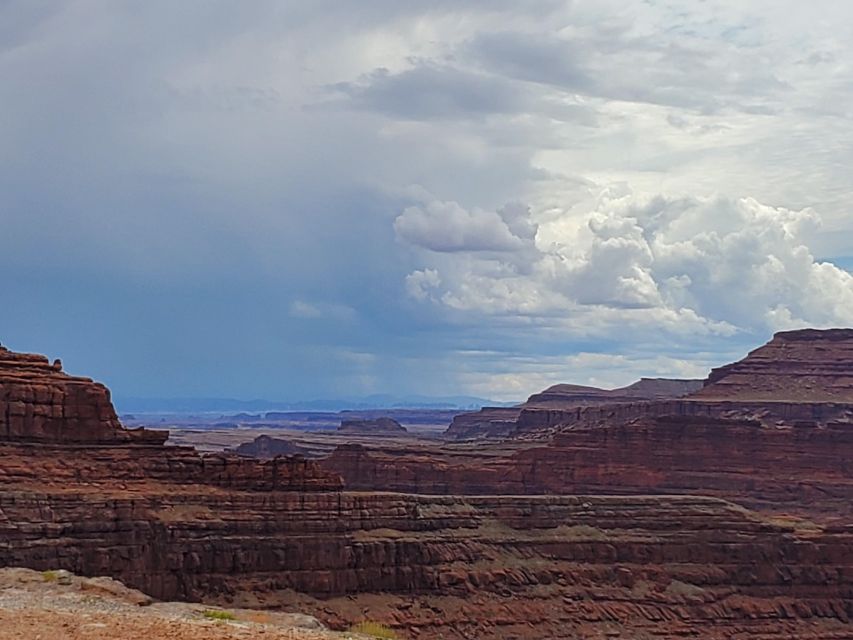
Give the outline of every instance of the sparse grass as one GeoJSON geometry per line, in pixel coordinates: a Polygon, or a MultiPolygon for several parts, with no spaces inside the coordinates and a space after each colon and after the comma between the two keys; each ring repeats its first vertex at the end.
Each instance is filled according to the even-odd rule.
{"type": "Polygon", "coordinates": [[[366,635],[385,640],[397,640],[397,637],[393,631],[393,630],[386,626],[373,621],[362,621],[350,627],[349,632],[366,635]]]}
{"type": "Polygon", "coordinates": [[[818,534],[823,532],[823,527],[815,522],[806,519],[799,516],[787,514],[778,514],[767,518],[767,522],[785,528],[792,529],[795,533],[808,534],[818,534]]]}
{"type": "Polygon", "coordinates": [[[236,620],[236,616],[232,613],[227,611],[219,610],[206,610],[201,613],[204,617],[212,620],[225,621],[231,621],[236,620]]]}
{"type": "Polygon", "coordinates": [[[58,572],[53,570],[47,570],[42,572],[42,577],[45,582],[56,582],[58,578],[58,572]]]}

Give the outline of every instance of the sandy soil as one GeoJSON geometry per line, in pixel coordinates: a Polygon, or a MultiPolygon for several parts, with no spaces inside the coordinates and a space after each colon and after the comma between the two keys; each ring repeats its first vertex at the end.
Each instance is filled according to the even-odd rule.
{"type": "Polygon", "coordinates": [[[152,603],[144,594],[127,588],[116,581],[102,578],[90,579],[80,578],[64,572],[37,572],[26,569],[0,569],[0,640],[246,640],[250,639],[277,640],[343,640],[360,636],[328,632],[313,617],[296,614],[284,614],[236,609],[223,609],[188,603],[152,603]],[[231,620],[211,619],[211,611],[226,611],[235,618],[231,620]]]}

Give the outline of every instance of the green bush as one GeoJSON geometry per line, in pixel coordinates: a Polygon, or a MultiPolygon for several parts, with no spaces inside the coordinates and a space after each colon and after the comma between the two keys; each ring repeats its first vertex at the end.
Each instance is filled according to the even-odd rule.
{"type": "Polygon", "coordinates": [[[58,577],[58,572],[51,570],[47,570],[42,572],[42,577],[45,582],[53,582],[57,581],[58,577]]]}
{"type": "Polygon", "coordinates": [[[236,620],[236,616],[234,614],[227,611],[217,610],[206,610],[201,613],[206,618],[214,620],[227,621],[236,620]]]}

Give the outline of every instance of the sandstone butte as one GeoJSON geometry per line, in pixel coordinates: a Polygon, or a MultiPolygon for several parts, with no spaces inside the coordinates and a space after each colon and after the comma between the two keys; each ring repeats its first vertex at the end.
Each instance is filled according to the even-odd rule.
{"type": "Polygon", "coordinates": [[[387,417],[381,417],[374,419],[348,419],[342,420],[341,424],[337,431],[342,434],[382,436],[393,436],[407,433],[407,429],[394,419],[387,417]]]}
{"type": "Polygon", "coordinates": [[[525,403],[514,407],[486,407],[476,412],[466,413],[455,416],[446,433],[447,438],[461,440],[479,438],[502,438],[513,435],[517,431],[519,418],[523,412],[531,410],[564,410],[593,406],[621,404],[634,404],[640,401],[662,400],[682,397],[702,388],[703,381],[659,378],[644,378],[626,387],[609,390],[593,387],[570,384],[558,384],[530,397],[525,403]]]}
{"type": "MultiPolygon", "coordinates": [[[[829,513],[817,503],[850,504],[850,425],[840,420],[844,409],[813,410],[811,423],[786,424],[783,412],[760,413],[749,403],[705,397],[680,401],[723,405],[713,410],[665,414],[645,408],[632,413],[594,407],[594,414],[545,425],[539,438],[502,444],[490,455],[480,445],[411,450],[387,465],[388,451],[343,449],[321,463],[294,456],[261,461],[223,454],[202,456],[190,448],[169,446],[161,433],[132,434],[118,423],[104,387],[86,379],[68,376],[42,358],[0,351],[0,564],[44,570],[65,569],[84,576],[108,575],[159,599],[201,600],[236,607],[272,607],[312,614],[338,629],[364,617],[390,625],[406,638],[853,638],[853,522],[848,508],[829,513]],[[343,485],[339,473],[350,479],[375,485],[361,492],[343,485]],[[446,450],[470,460],[448,462],[446,450]],[[406,490],[390,493],[394,480],[406,490]],[[776,474],[765,475],[772,460],[776,474]]],[[[800,345],[794,350],[823,384],[850,373],[850,360],[829,358],[825,368],[800,345]]],[[[742,376],[776,375],[771,354],[762,366],[737,369],[742,376]]],[[[788,397],[782,403],[812,402],[788,397]]]]}

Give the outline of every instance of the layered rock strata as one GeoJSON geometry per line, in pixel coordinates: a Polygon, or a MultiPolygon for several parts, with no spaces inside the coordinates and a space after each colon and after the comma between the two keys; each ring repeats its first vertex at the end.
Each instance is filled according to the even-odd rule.
{"type": "Polygon", "coordinates": [[[393,419],[388,417],[381,417],[374,419],[348,419],[342,420],[340,426],[337,431],[340,434],[358,435],[379,436],[387,436],[404,435],[408,432],[400,423],[393,419]]]}
{"type": "Polygon", "coordinates": [[[818,403],[853,404],[853,329],[834,329],[824,330],[807,329],[777,333],[769,343],[751,352],[740,361],[712,370],[703,389],[691,396],[698,399],[747,402],[818,403]]]}
{"type": "Polygon", "coordinates": [[[402,629],[406,635],[430,638],[611,637],[615,628],[628,635],[655,631],[660,638],[693,637],[700,627],[707,638],[729,638],[748,631],[827,638],[843,629],[853,614],[853,536],[844,529],[827,529],[802,521],[773,522],[722,501],[698,497],[610,497],[604,496],[452,497],[324,492],[224,490],[196,485],[131,481],[122,484],[66,481],[51,487],[5,485],[0,493],[1,564],[46,569],[65,569],[84,575],[111,575],[158,598],[205,599],[227,604],[300,608],[340,627],[364,615],[402,629]],[[347,595],[362,594],[356,614],[347,595]]]}
{"type": "Polygon", "coordinates": [[[429,494],[567,494],[591,492],[617,494],[700,494],[718,496],[758,508],[804,514],[812,517],[853,519],[853,423],[832,423],[822,427],[806,424],[785,427],[767,426],[750,419],[663,417],[607,426],[574,427],[559,434],[550,443],[529,443],[514,450],[504,447],[445,447],[441,449],[370,449],[357,445],[342,447],[320,463],[323,468],[341,474],[348,489],[385,490],[429,494]]]}
{"type": "MultiPolygon", "coordinates": [[[[565,428],[550,445],[513,444],[487,451],[479,445],[458,448],[451,464],[428,449],[401,450],[391,462],[363,448],[347,447],[320,464],[294,456],[261,462],[229,455],[201,456],[192,449],[136,442],[105,409],[106,419],[89,422],[63,415],[49,430],[39,420],[24,421],[0,446],[0,565],[113,576],[154,596],[266,607],[297,607],[341,628],[363,617],[390,624],[409,638],[572,638],[655,637],[849,639],[853,610],[853,520],[843,509],[851,506],[850,424],[774,427],[752,420],[641,418],[626,424],[565,428]],[[647,493],[698,492],[738,497],[768,512],[757,513],[718,498],[689,495],[418,495],[384,492],[377,488],[460,493],[647,493]],[[351,487],[366,476],[372,491],[343,491],[338,470],[344,470],[351,487]]],[[[63,393],[40,404],[85,407],[74,415],[86,415],[110,402],[91,381],[55,376],[41,362],[9,358],[2,397],[20,403],[30,388],[60,388],[63,393]]]]}
{"type": "Polygon", "coordinates": [[[71,376],[62,371],[62,366],[58,360],[52,364],[42,355],[16,353],[0,346],[0,440],[82,443],[126,442],[163,443],[168,436],[168,432],[150,431],[145,429],[127,430],[122,427],[111,402],[108,388],[88,378],[71,376]]]}
{"type": "Polygon", "coordinates": [[[246,442],[239,445],[232,451],[238,455],[263,459],[269,459],[281,456],[285,456],[300,455],[304,456],[308,453],[307,449],[285,439],[275,438],[268,435],[261,435],[250,442],[246,442]]]}
{"type": "Polygon", "coordinates": [[[638,403],[679,398],[702,388],[702,381],[658,378],[644,378],[626,387],[610,390],[571,384],[558,384],[528,398],[527,402],[515,407],[486,407],[477,412],[456,415],[444,435],[451,440],[465,440],[481,438],[495,439],[514,436],[528,428],[530,423],[551,425],[555,416],[578,412],[587,407],[634,405],[638,403]]]}
{"type": "Polygon", "coordinates": [[[740,361],[712,370],[702,388],[682,398],[664,401],[617,403],[568,407],[525,405],[519,414],[514,435],[531,434],[540,439],[549,431],[582,426],[623,424],[639,418],[656,418],[662,416],[728,418],[751,418],[767,425],[812,422],[819,424],[853,420],[853,329],[833,329],[823,330],[805,329],[777,333],[769,343],[751,352],[740,361]]]}

